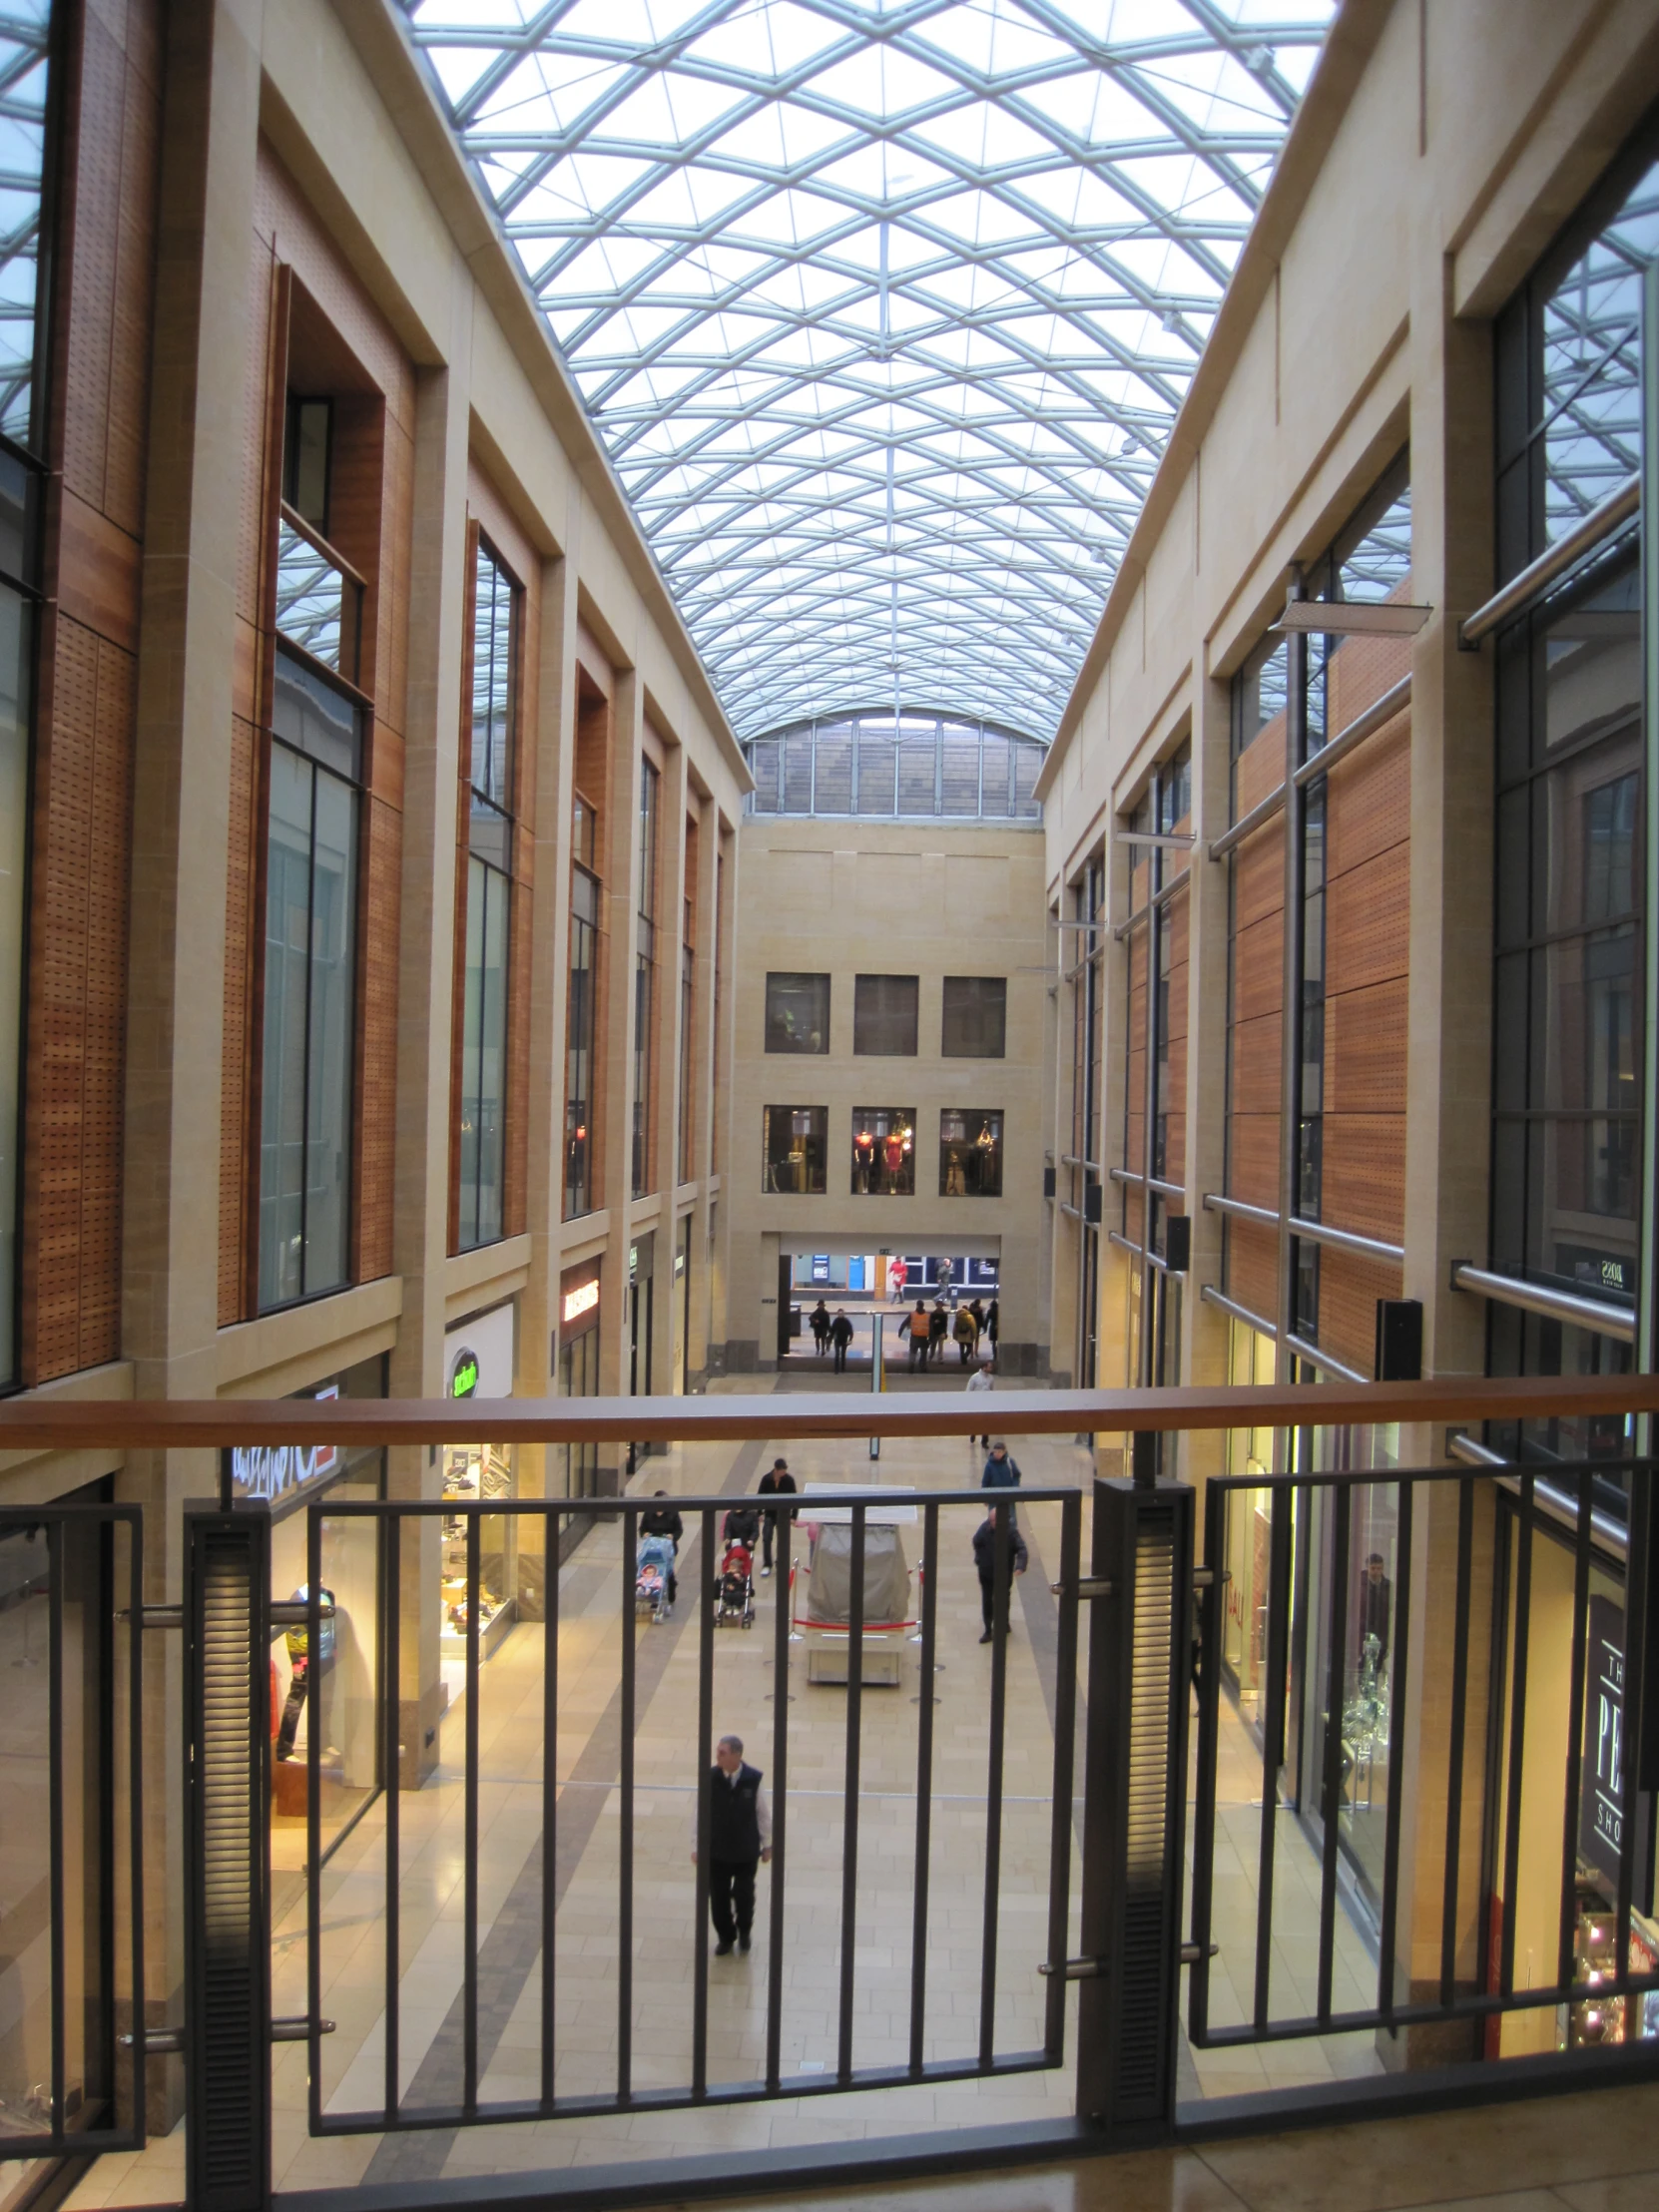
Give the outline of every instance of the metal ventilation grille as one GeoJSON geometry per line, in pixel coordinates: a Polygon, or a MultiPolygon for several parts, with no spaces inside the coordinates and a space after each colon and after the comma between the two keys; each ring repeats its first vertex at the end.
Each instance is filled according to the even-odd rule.
{"type": "Polygon", "coordinates": [[[202,1537],[198,1657],[200,1666],[200,1736],[196,1752],[201,1858],[203,2031],[200,2040],[202,2078],[192,2111],[192,2127],[201,2131],[199,2171],[209,2188],[244,2196],[263,2189],[260,2114],[248,2088],[259,2057],[249,2033],[264,1998],[256,1951],[256,1916],[263,1886],[257,1874],[263,1849],[255,1797],[257,1764],[251,1755],[252,1612],[249,1547],[245,1537],[207,1532],[202,1537]]]}
{"type": "Polygon", "coordinates": [[[1169,1966],[1168,1909],[1171,1683],[1173,1636],[1174,1513],[1143,1505],[1136,1530],[1132,1683],[1126,1812],[1125,1877],[1118,2055],[1117,2112],[1126,2119],[1159,2112],[1165,2055],[1164,1988],[1169,1966]]]}

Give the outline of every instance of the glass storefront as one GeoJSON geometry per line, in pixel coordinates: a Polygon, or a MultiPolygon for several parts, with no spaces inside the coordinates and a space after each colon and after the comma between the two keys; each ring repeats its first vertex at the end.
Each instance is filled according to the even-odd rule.
{"type": "MultiPolygon", "coordinates": [[[[1224,1542],[1228,1579],[1223,1610],[1223,1670],[1243,1716],[1258,1726],[1265,1680],[1272,1527],[1272,1492],[1266,1486],[1227,1493],[1224,1542]]],[[[1234,1319],[1230,1321],[1230,1382],[1243,1385],[1271,1384],[1275,1370],[1274,1340],[1234,1319]]],[[[1227,1431],[1227,1472],[1230,1477],[1265,1475],[1275,1470],[1275,1429],[1252,1427],[1227,1431]]]]}
{"type": "Polygon", "coordinates": [[[942,1109],[940,1118],[939,1193],[941,1197],[1000,1197],[1002,1189],[1003,1114],[998,1110],[942,1109]]]}
{"type": "MultiPolygon", "coordinates": [[[[509,1303],[465,1321],[445,1334],[445,1383],[449,1397],[481,1401],[512,1396],[514,1365],[514,1307],[509,1303]]],[[[480,1517],[478,1597],[480,1658],[489,1659],[511,1631],[517,1615],[517,1532],[515,1515],[485,1513],[480,1517]]],[[[513,1446],[482,1439],[444,1448],[442,1497],[459,1502],[506,1500],[517,1496],[516,1452],[513,1446]]],[[[441,1615],[440,1652],[444,1662],[464,1662],[468,1629],[467,1515],[459,1513],[442,1516],[439,1555],[441,1615]]]]}
{"type": "Polygon", "coordinates": [[[914,1195],[914,1108],[888,1107],[853,1107],[851,1118],[850,1190],[852,1195],[914,1195]]]}
{"type": "MultiPolygon", "coordinates": [[[[560,1395],[568,1399],[600,1395],[601,1262],[596,1260],[564,1271],[561,1278],[559,1311],[558,1370],[560,1395]]],[[[567,1443],[559,1447],[564,1459],[564,1495],[574,1498],[588,1498],[599,1493],[599,1447],[597,1442],[567,1443]]]]}

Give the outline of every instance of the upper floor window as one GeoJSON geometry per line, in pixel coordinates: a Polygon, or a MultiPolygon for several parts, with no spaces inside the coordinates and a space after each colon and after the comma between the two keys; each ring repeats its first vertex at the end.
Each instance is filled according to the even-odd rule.
{"type": "Polygon", "coordinates": [[[468,762],[468,843],[459,1114],[459,1245],[462,1251],[496,1241],[504,1234],[508,1103],[508,1008],[513,896],[513,783],[517,739],[518,649],[520,591],[498,557],[480,535],[473,559],[472,673],[468,762]]]}
{"type": "Polygon", "coordinates": [[[1005,1056],[1007,978],[946,976],[943,980],[943,1005],[941,1051],[943,1057],[978,1057],[1001,1058],[1005,1056]]]}
{"type": "Polygon", "coordinates": [[[769,972],[766,985],[765,1050],[769,1053],[828,1054],[830,1047],[830,976],[822,973],[769,972]]]}
{"type": "Polygon", "coordinates": [[[827,1190],[827,1106],[769,1105],[764,1108],[763,1147],[763,1191],[788,1195],[821,1195],[827,1190]]]}
{"type": "Polygon", "coordinates": [[[45,427],[42,384],[45,361],[41,231],[47,160],[52,0],[14,0],[0,25],[0,76],[5,86],[4,162],[6,211],[3,282],[4,313],[0,313],[0,434],[27,450],[43,451],[45,427]]]}
{"type": "Polygon", "coordinates": [[[275,625],[278,635],[352,685],[359,682],[364,581],[329,541],[333,402],[290,394],[287,405],[275,577],[275,625]]]}
{"type": "Polygon", "coordinates": [[[1041,742],[983,723],[908,712],[807,722],[751,742],[746,750],[757,785],[748,807],[751,814],[914,819],[929,818],[1040,821],[1041,809],[1032,796],[1047,750],[1041,742]]]}
{"type": "Polygon", "coordinates": [[[655,1186],[653,1149],[654,1131],[653,1075],[657,997],[655,954],[661,773],[649,759],[641,763],[642,776],[639,827],[639,902],[636,937],[632,1196],[645,1197],[655,1186]]]}
{"type": "Polygon", "coordinates": [[[943,1197],[998,1196],[1002,1194],[1003,1115],[1001,1111],[944,1109],[940,1116],[939,1195],[943,1197]]]}
{"type": "Polygon", "coordinates": [[[860,975],[855,978],[853,1048],[855,1055],[886,1056],[914,1056],[918,1049],[918,977],[911,975],[860,975]]]}
{"type": "Polygon", "coordinates": [[[882,1107],[854,1107],[851,1119],[851,1195],[914,1195],[914,1108],[882,1107]]]}

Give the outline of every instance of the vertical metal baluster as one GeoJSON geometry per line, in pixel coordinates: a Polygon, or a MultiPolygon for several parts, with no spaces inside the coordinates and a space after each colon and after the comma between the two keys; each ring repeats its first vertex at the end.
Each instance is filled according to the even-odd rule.
{"type": "MultiPolygon", "coordinates": [[[[400,1610],[402,1515],[394,1509],[382,1524],[382,1617],[383,1623],[382,1752],[385,1798],[384,1951],[384,2112],[388,2126],[394,2121],[400,2097],[399,2011],[400,2007],[400,1845],[399,1841],[401,1749],[400,1610]]],[[[418,1772],[418,1753],[411,1762],[418,1772]]]]}
{"type": "Polygon", "coordinates": [[[1332,2006],[1336,1897],[1340,1838],[1342,1770],[1342,1716],[1346,1671],[1352,1504],[1351,1487],[1345,1481],[1336,1486],[1329,1654],[1327,1672],[1327,1709],[1322,1808],[1323,1832],[1317,1998],[1321,2027],[1329,2024],[1332,2006]]]}
{"type": "Polygon", "coordinates": [[[775,1548],[777,1578],[775,1582],[774,1715],[771,1800],[773,1809],[766,2055],[766,2080],[769,2091],[776,2091],[781,2081],[781,2035],[785,1948],[785,1908],[789,1675],[792,1592],[790,1548],[793,1542],[793,1519],[786,1508],[777,1510],[775,1548]]]}
{"type": "Polygon", "coordinates": [[[467,1629],[465,1644],[466,1713],[464,1731],[463,2039],[462,2115],[469,2120],[476,2113],[478,2048],[477,2009],[479,1726],[479,1607],[481,1595],[481,1519],[477,1504],[467,1508],[466,1559],[467,1629]]]}
{"type": "Polygon", "coordinates": [[[1047,1951],[1049,1970],[1045,2000],[1044,2054],[1057,2066],[1064,2056],[1066,1985],[1063,1969],[1068,1953],[1071,1850],[1074,1820],[1074,1778],[1077,1684],[1077,1587],[1080,1571],[1081,1492],[1071,1491],[1062,1500],[1060,1579],[1061,1589],[1056,1658],[1055,1731],[1047,1951]]]}
{"type": "Polygon", "coordinates": [[[1397,1903],[1401,1815],[1402,1760],[1400,1755],[1404,1726],[1410,1617],[1412,1522],[1415,1484],[1408,1480],[1398,1484],[1397,1545],[1393,1619],[1390,1625],[1389,1739],[1381,1947],[1380,2005],[1385,2022],[1393,2023],[1397,1936],[1397,1903]]]}
{"type": "MultiPolygon", "coordinates": [[[[144,1838],[143,1748],[144,1732],[142,1662],[144,1585],[142,1508],[135,1507],[127,1524],[130,1532],[129,1662],[130,1690],[128,1777],[131,1867],[132,1984],[135,2031],[148,2025],[145,1972],[143,1844],[144,1838]]],[[[133,2092],[134,2132],[141,2146],[147,2137],[147,2068],[142,2040],[135,2039],[133,2050],[133,2092]]]]}
{"type": "MultiPolygon", "coordinates": [[[[622,1599],[620,1791],[618,1985],[618,2100],[626,2106],[631,2100],[634,1879],[635,1749],[636,1709],[636,1632],[633,1597],[638,1536],[638,1510],[629,1506],[623,1513],[622,1599]]],[[[706,1579],[708,1562],[699,1563],[706,1579]]]]}
{"type": "Polygon", "coordinates": [[[66,2007],[64,1847],[65,1843],[63,1729],[63,1523],[56,1519],[46,1522],[49,1614],[48,1709],[50,1896],[49,1953],[51,2022],[51,2132],[56,2137],[63,2136],[66,2077],[66,2007]]]}
{"type": "Polygon", "coordinates": [[[1516,1894],[1518,1882],[1528,1666],[1534,1475],[1523,1472],[1520,1483],[1518,1564],[1515,1583],[1513,1659],[1505,1820],[1502,1938],[1500,1956],[1500,1994],[1506,1998],[1513,1993],[1516,1894]]]}
{"type": "Polygon", "coordinates": [[[555,2096],[556,2054],[555,2000],[556,1992],[557,1830],[558,1787],[557,1742],[560,1603],[559,1575],[560,1519],[557,1507],[548,1507],[544,1514],[544,1562],[543,1766],[542,1805],[540,2101],[544,2111],[551,2111],[555,2096]]]}
{"type": "Polygon", "coordinates": [[[1455,1979],[1460,1868],[1461,1819],[1468,1670],[1468,1623],[1472,1573],[1474,1478],[1465,1476],[1459,1480],[1459,1512],[1453,1626],[1453,1654],[1447,1770],[1447,1804],[1439,2000],[1443,2009],[1452,2004],[1455,1979]]]}
{"type": "Polygon", "coordinates": [[[864,1612],[865,1524],[866,1506],[854,1502],[850,1508],[852,1519],[851,1584],[847,1640],[845,1764],[843,1806],[843,1851],[837,2052],[837,2078],[843,2083],[850,2080],[852,2064],[852,2013],[856,1928],[858,1816],[861,1710],[861,1668],[864,1612]]]}
{"type": "Polygon", "coordinates": [[[918,1719],[911,1963],[909,2068],[913,2077],[921,2077],[924,2061],[933,1742],[933,1723],[939,1506],[931,1500],[923,1505],[923,1522],[921,1639],[918,1663],[918,1719]]]}
{"type": "Polygon", "coordinates": [[[1259,1856],[1253,2018],[1258,2034],[1267,2028],[1270,2013],[1278,1773],[1284,1759],[1294,1498],[1292,1486],[1288,1481],[1273,1488],[1270,1551],[1266,1704],[1263,1727],[1263,1788],[1259,1856]]]}
{"type": "MultiPolygon", "coordinates": [[[[1620,1780],[1620,1822],[1621,1848],[1616,1900],[1615,1966],[1621,1984],[1630,1974],[1630,1929],[1633,1906],[1636,1845],[1641,1832],[1640,1807],[1644,1737],[1646,1731],[1645,1700],[1652,1535],[1651,1462],[1633,1470],[1630,1498],[1626,1580],[1624,1700],[1620,1780]]],[[[1641,2001],[1627,1996],[1627,2005],[1641,2001]]]]}
{"type": "Polygon", "coordinates": [[[1586,1470],[1577,1476],[1577,1515],[1574,1549],[1574,1605],[1568,1714],[1557,1979],[1564,1998],[1569,1994],[1574,1975],[1577,1846],[1580,1812],[1585,1707],[1588,1589],[1591,1554],[1592,1512],[1592,1477],[1586,1470]]]}
{"type": "Polygon", "coordinates": [[[1006,1698],[1006,1663],[1011,1593],[1012,1507],[1001,1500],[996,1504],[993,1556],[992,1631],[986,1807],[985,1875],[983,1896],[979,2045],[979,2066],[988,2070],[994,2051],[994,2027],[1006,1698]]]}
{"type": "Polygon", "coordinates": [[[1195,2044],[1202,2045],[1208,2029],[1209,1948],[1213,1919],[1214,1846],[1219,1738],[1219,1682],[1221,1647],[1221,1616],[1225,1593],[1223,1507],[1239,1493],[1225,1489],[1221,1481],[1213,1479],[1206,1486],[1203,1560],[1213,1578],[1199,1601],[1203,1655],[1199,1689],[1196,1789],[1194,1806],[1192,1935],[1194,1953],[1189,1982],[1189,2036],[1195,2044]]]}
{"type": "Polygon", "coordinates": [[[707,2098],[708,1993],[709,1862],[711,1839],[710,1772],[714,1757],[713,1692],[716,1570],[716,1512],[712,1506],[701,1511],[701,1551],[697,1593],[699,1637],[699,1716],[694,1752],[696,1859],[695,1877],[692,2095],[698,2101],[707,2098]]]}
{"type": "Polygon", "coordinates": [[[322,1705],[324,1676],[321,1661],[321,1505],[313,1501],[306,1509],[306,1651],[307,1675],[306,1818],[306,1885],[307,1938],[306,1953],[307,2054],[309,2122],[312,2134],[319,2132],[321,2113],[321,2041],[320,1879],[321,1851],[320,1752],[325,1733],[322,1705]]]}

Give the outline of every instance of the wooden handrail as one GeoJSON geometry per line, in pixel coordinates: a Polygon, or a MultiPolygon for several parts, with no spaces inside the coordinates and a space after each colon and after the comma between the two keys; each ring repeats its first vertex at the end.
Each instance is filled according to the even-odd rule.
{"type": "Polygon", "coordinates": [[[768,1438],[969,1435],[992,1428],[1016,1435],[1459,1421],[1659,1412],[1659,1375],[1616,1378],[1445,1378],[1412,1383],[1330,1383],[1319,1385],[1225,1385],[1092,1391],[998,1388],[990,1402],[962,1391],[551,1399],[426,1400],[12,1400],[0,1405],[0,1451],[85,1448],[179,1449],[330,1443],[341,1447],[454,1442],[713,1441],[768,1438]]]}

